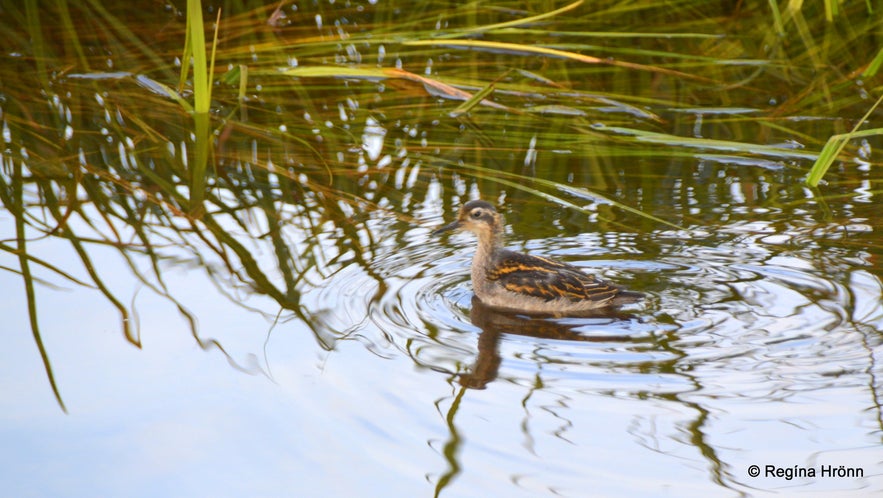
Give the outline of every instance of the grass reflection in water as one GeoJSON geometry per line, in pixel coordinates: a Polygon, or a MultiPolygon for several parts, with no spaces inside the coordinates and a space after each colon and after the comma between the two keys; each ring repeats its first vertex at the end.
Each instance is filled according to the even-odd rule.
{"type": "MultiPolygon", "coordinates": [[[[515,2],[411,9],[380,3],[215,4],[204,13],[219,41],[185,50],[186,8],[169,3],[136,8],[70,1],[4,7],[0,22],[0,131],[2,135],[0,250],[13,306],[26,317],[57,401],[65,410],[63,380],[57,378],[41,318],[66,311],[41,307],[41,298],[59,288],[88,292],[116,314],[120,334],[135,347],[146,343],[138,322],[153,311],[134,305],[148,292],[169,302],[200,348],[219,350],[236,368],[285,381],[285,361],[242,352],[221,338],[229,331],[200,329],[199,296],[185,298],[177,274],[205,277],[234,306],[265,319],[269,345],[289,330],[311,331],[320,350],[338,352],[345,341],[362,345],[392,372],[404,358],[413,375],[349,393],[367,407],[394,398],[415,414],[419,396],[396,397],[403,384],[436,397],[444,435],[425,436],[425,424],[398,419],[422,441],[409,457],[428,447],[442,456],[445,471],[424,471],[437,494],[461,493],[481,475],[503,475],[495,494],[586,489],[586,467],[640,471],[647,489],[631,480],[590,479],[600,494],[628,495],[681,481],[693,484],[698,494],[782,489],[781,481],[748,479],[743,470],[759,450],[745,441],[776,439],[782,468],[830,450],[852,455],[876,477],[860,448],[879,443],[881,423],[877,357],[881,348],[879,173],[879,29],[881,20],[863,4],[571,2],[539,11],[515,2]],[[549,254],[647,294],[647,301],[633,316],[529,320],[516,315],[487,316],[465,282],[471,250],[458,239],[439,245],[428,232],[466,200],[481,197],[498,205],[525,240],[516,250],[549,254]],[[804,185],[819,156],[830,166],[818,188],[804,185]],[[515,419],[524,412],[514,438],[498,425],[515,419]],[[214,73],[206,55],[216,46],[214,73]]],[[[838,482],[843,489],[883,489],[878,480],[838,482]]],[[[364,373],[345,371],[338,376],[359,380],[364,373]]]]}

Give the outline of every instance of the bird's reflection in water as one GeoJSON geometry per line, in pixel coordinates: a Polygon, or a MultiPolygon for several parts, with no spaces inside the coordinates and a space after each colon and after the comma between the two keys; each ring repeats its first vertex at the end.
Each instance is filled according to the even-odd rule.
{"type": "MultiPolygon", "coordinates": [[[[552,316],[527,315],[498,310],[487,306],[473,295],[472,301],[471,322],[482,330],[478,340],[478,354],[470,372],[460,375],[459,382],[464,387],[474,389],[483,389],[491,382],[496,379],[502,359],[499,353],[499,340],[504,333],[546,339],[569,341],[598,342],[627,342],[634,339],[627,335],[588,335],[577,330],[587,324],[578,320],[565,322],[552,316]]],[[[623,320],[632,318],[631,314],[615,309],[602,309],[582,314],[576,318],[592,319],[623,320]]]]}

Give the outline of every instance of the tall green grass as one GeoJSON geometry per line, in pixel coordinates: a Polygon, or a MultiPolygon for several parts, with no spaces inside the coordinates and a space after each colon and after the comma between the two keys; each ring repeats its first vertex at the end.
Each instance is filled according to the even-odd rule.
{"type": "Polygon", "coordinates": [[[193,60],[193,90],[194,100],[193,113],[196,139],[194,156],[189,168],[190,184],[189,215],[197,217],[203,216],[204,211],[203,203],[208,167],[210,162],[212,137],[211,133],[210,118],[213,78],[218,32],[222,12],[219,8],[210,56],[205,39],[205,26],[202,13],[202,5],[200,0],[187,0],[186,31],[179,88],[183,88],[188,74],[189,65],[187,61],[193,60]]]}
{"type": "Polygon", "coordinates": [[[830,167],[840,156],[844,149],[850,141],[861,138],[883,135],[883,128],[877,128],[859,131],[858,128],[865,124],[883,100],[882,94],[862,118],[858,121],[849,133],[833,135],[828,140],[822,149],[812,167],[806,179],[806,184],[816,188],[830,167]]]}

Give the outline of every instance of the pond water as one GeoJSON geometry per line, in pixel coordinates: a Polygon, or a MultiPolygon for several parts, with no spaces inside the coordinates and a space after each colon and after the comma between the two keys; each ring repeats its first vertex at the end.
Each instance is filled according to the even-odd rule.
{"type": "MultiPolygon", "coordinates": [[[[197,141],[189,116],[149,81],[172,82],[114,56],[112,70],[64,69],[31,102],[18,100],[41,84],[27,57],[8,49],[2,109],[4,210],[0,214],[4,346],[0,364],[0,480],[9,496],[757,496],[772,494],[868,495],[882,492],[883,301],[879,137],[855,142],[817,190],[802,183],[822,143],[845,124],[814,107],[781,118],[773,101],[801,92],[797,82],[779,80],[776,67],[747,87],[717,90],[659,72],[624,81],[631,68],[586,69],[525,54],[413,48],[372,40],[363,9],[331,5],[288,9],[292,25],[273,34],[281,47],[304,39],[297,65],[256,48],[221,51],[224,62],[254,59],[248,105],[223,85],[217,89],[212,140],[216,172],[209,175],[205,215],[187,215],[185,167],[197,141]],[[641,302],[586,318],[540,318],[491,310],[474,299],[468,274],[475,241],[471,234],[430,235],[475,197],[492,201],[505,216],[508,247],[553,257],[647,295],[641,302]],[[484,106],[463,119],[449,115],[458,104],[414,78],[300,76],[279,70],[319,66],[328,55],[396,67],[445,81],[504,77],[513,68],[570,80],[568,90],[550,84],[527,96],[517,88],[497,95],[507,110],[484,106]],[[20,253],[28,254],[36,313],[29,314],[20,253]],[[38,344],[44,348],[65,412],[53,394],[38,344]],[[527,116],[513,110],[543,105],[543,112],[527,116]]],[[[169,8],[129,14],[158,32],[156,43],[174,47],[182,18],[169,8]]],[[[586,13],[557,27],[575,40],[595,27],[586,13]]],[[[675,40],[666,49],[699,52],[706,38],[696,34],[696,46],[675,40]]],[[[507,11],[472,21],[486,24],[520,16],[507,11]]],[[[248,26],[246,14],[235,12],[230,30],[248,26]]],[[[855,96],[855,86],[843,85],[832,99],[855,96]]],[[[842,109],[874,104],[865,94],[842,109]]],[[[646,36],[634,46],[661,50],[646,36]]]]}

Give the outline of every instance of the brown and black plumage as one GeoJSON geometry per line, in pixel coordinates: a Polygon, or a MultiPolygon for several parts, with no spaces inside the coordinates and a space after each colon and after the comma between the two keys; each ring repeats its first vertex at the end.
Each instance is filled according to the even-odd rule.
{"type": "Polygon", "coordinates": [[[475,294],[485,304],[494,307],[534,313],[570,314],[636,302],[644,296],[640,293],[627,291],[583,272],[575,266],[542,257],[515,252],[502,247],[503,220],[492,204],[480,200],[468,201],[461,207],[456,221],[435,231],[435,234],[454,229],[465,229],[478,236],[478,245],[472,264],[472,281],[475,294]]]}

